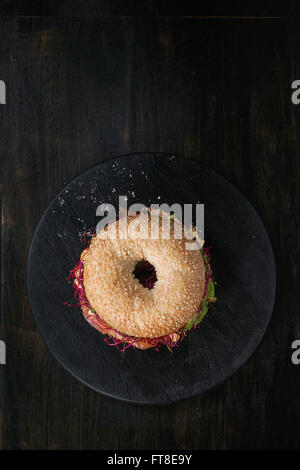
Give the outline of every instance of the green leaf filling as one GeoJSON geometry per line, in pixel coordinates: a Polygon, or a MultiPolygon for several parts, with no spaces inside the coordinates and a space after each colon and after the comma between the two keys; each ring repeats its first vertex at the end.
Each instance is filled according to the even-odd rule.
{"type": "Polygon", "coordinates": [[[187,331],[195,327],[202,321],[208,310],[208,307],[209,301],[214,299],[215,297],[215,292],[214,283],[212,279],[208,282],[208,287],[206,296],[202,304],[202,308],[200,312],[189,320],[185,326],[183,330],[187,331]]]}
{"type": "Polygon", "coordinates": [[[209,299],[214,299],[215,297],[215,292],[214,283],[212,279],[211,279],[208,284],[208,286],[206,298],[209,299]]]}

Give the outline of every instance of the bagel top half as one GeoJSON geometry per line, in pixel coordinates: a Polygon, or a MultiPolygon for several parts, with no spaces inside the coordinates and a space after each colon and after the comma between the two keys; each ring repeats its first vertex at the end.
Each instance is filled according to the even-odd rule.
{"type": "MultiPolygon", "coordinates": [[[[181,223],[174,219],[170,219],[171,229],[169,239],[162,238],[162,229],[156,239],[150,239],[151,213],[131,217],[127,217],[127,226],[125,236],[121,219],[108,225],[110,230],[115,230],[116,238],[103,237],[103,232],[98,233],[92,240],[83,260],[83,280],[86,296],[89,303],[98,315],[112,327],[126,335],[144,338],[155,338],[175,332],[182,328],[197,311],[201,302],[205,287],[205,268],[200,249],[196,250],[188,250],[186,246],[187,238],[176,239],[174,235],[175,225],[181,223]],[[140,260],[146,260],[155,267],[157,279],[152,289],[145,288],[133,275],[136,265],[140,260]],[[134,239],[128,235],[131,222],[138,223],[141,231],[148,234],[147,238],[134,239]]],[[[184,227],[180,224],[183,232],[184,227]]]]}

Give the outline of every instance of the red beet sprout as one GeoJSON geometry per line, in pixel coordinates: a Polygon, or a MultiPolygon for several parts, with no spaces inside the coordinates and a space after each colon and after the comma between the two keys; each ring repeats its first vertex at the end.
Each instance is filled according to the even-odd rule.
{"type": "Polygon", "coordinates": [[[154,266],[146,260],[142,259],[144,260],[139,261],[136,266],[133,272],[134,277],[146,288],[151,289],[153,288],[155,283],[156,283],[157,279],[156,271],[154,266]]]}

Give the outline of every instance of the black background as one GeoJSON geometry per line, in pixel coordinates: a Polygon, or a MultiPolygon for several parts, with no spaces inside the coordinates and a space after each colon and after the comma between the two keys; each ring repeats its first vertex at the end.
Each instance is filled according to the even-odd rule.
{"type": "Polygon", "coordinates": [[[54,2],[3,2],[0,7],[0,78],[8,84],[7,104],[0,107],[0,180],[2,218],[1,231],[1,337],[7,344],[7,364],[0,367],[1,392],[0,449],[183,449],[298,448],[300,440],[300,367],[291,363],[291,342],[300,337],[299,294],[299,142],[300,108],[291,103],[291,81],[300,78],[300,27],[296,2],[212,2],[192,11],[188,4],[175,8],[168,2],[54,2]],[[260,215],[269,233],[276,258],[278,287],[273,317],[261,345],[245,366],[224,384],[201,396],[164,407],[143,407],[121,403],[101,396],[81,385],[59,366],[47,350],[34,325],[26,294],[26,263],[30,241],[41,215],[60,188],[74,176],[97,162],[119,154],[142,151],[174,152],[198,159],[227,178],[247,196],[260,215]]]}

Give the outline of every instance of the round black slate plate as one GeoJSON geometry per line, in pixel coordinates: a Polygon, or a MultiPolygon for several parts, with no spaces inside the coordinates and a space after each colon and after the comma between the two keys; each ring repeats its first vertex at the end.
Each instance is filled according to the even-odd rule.
{"type": "Polygon", "coordinates": [[[90,387],[108,396],[140,404],[163,404],[197,395],[220,383],[233,374],[251,355],[261,340],[271,316],[275,292],[275,268],[272,249],[263,225],[254,209],[241,193],[226,180],[195,161],[166,154],[133,154],[106,161],[84,172],[64,188],[50,205],[39,223],[32,242],[28,262],[28,289],[30,302],[37,326],[47,345],[58,361],[79,380],[90,387]],[[213,246],[212,263],[218,300],[198,329],[192,331],[172,355],[165,347],[158,352],[152,350],[142,351],[130,348],[123,354],[105,343],[102,336],[85,321],[79,308],[65,306],[65,302],[74,303],[72,286],[66,280],[69,271],[76,263],[83,248],[82,239],[83,232],[94,229],[99,219],[96,215],[96,207],[103,202],[117,205],[119,195],[128,195],[128,204],[139,202],[146,204],[166,202],[195,203],[205,203],[205,237],[207,246],[213,246]]]}

